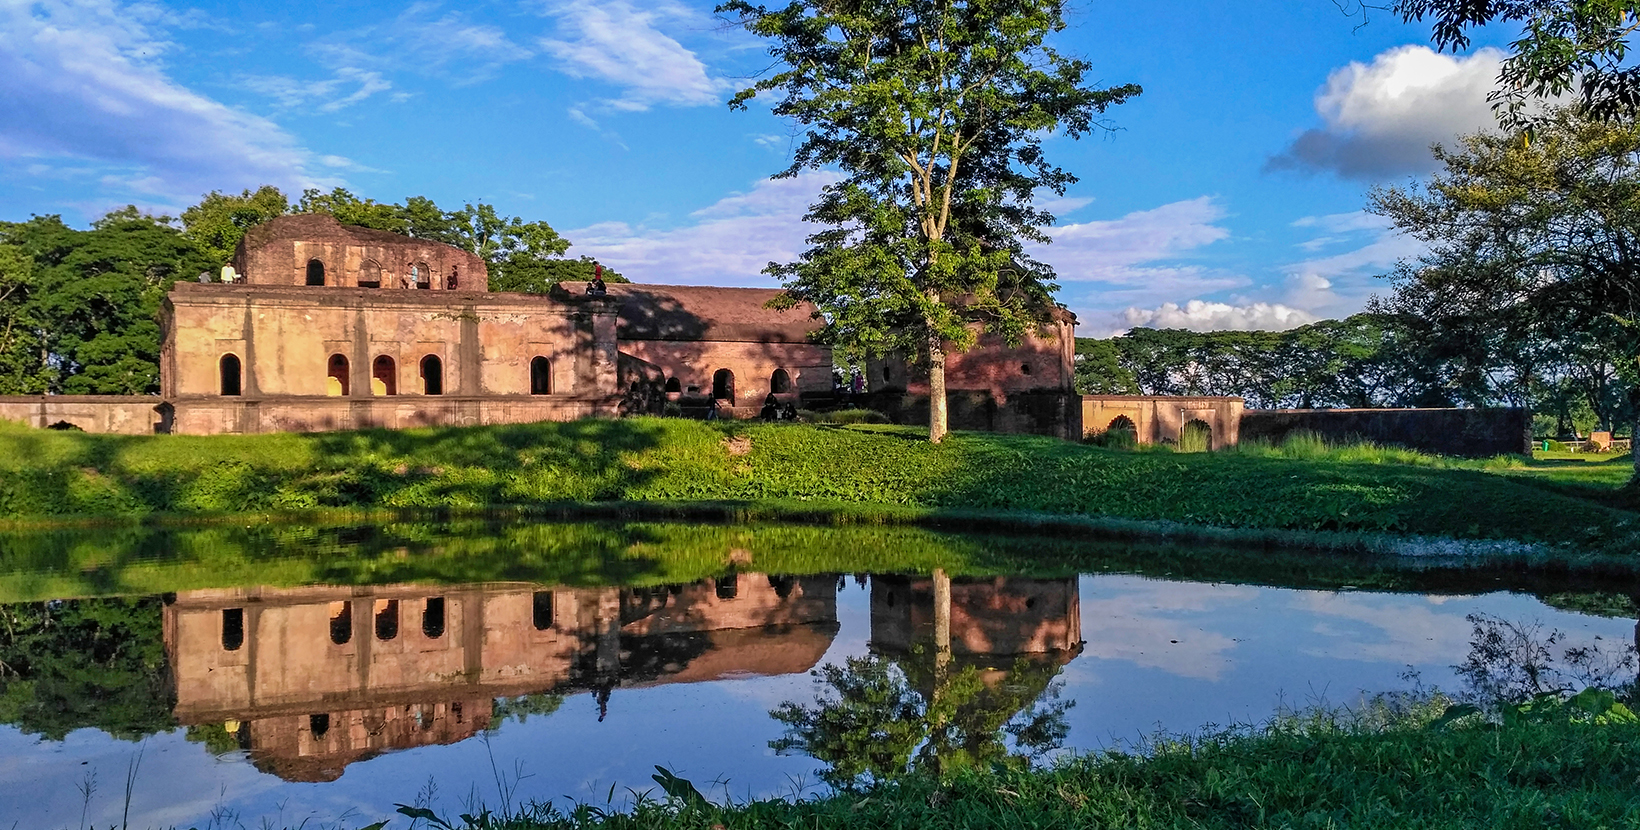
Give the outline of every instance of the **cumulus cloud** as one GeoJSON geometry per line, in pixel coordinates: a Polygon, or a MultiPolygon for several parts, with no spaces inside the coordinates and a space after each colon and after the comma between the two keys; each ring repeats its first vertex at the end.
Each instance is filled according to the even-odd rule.
{"type": "Polygon", "coordinates": [[[1466,56],[1443,55],[1419,44],[1392,49],[1376,56],[1370,64],[1354,62],[1331,73],[1325,85],[1316,93],[1315,106],[1324,126],[1304,132],[1287,148],[1269,161],[1270,168],[1329,171],[1348,178],[1376,181],[1393,176],[1429,172],[1436,166],[1428,148],[1434,142],[1450,143],[1456,136],[1496,124],[1486,95],[1493,89],[1504,52],[1486,47],[1466,56]]]}
{"type": "Polygon", "coordinates": [[[601,80],[621,90],[620,95],[603,103],[617,110],[642,111],[656,104],[691,106],[718,103],[726,83],[710,76],[700,58],[673,37],[660,30],[659,25],[693,19],[694,12],[671,1],[636,5],[628,0],[612,0],[606,3],[556,2],[547,6],[547,14],[557,21],[557,37],[541,38],[540,47],[560,62],[555,67],[572,77],[601,80]]]}
{"type": "Polygon", "coordinates": [[[571,253],[598,257],[635,281],[660,283],[746,285],[772,285],[760,272],[770,262],[794,261],[805,247],[804,238],[815,229],[801,219],[823,186],[840,178],[834,173],[810,172],[788,179],[759,181],[749,192],[732,195],[690,215],[693,222],[671,229],[654,229],[616,221],[563,232],[575,245],[571,253]]]}
{"type": "Polygon", "coordinates": [[[1278,303],[1257,302],[1241,305],[1199,300],[1191,300],[1182,305],[1175,303],[1165,303],[1155,309],[1127,308],[1121,316],[1129,327],[1145,327],[1161,329],[1186,329],[1194,331],[1241,330],[1285,330],[1317,321],[1317,316],[1305,310],[1278,303]]]}
{"type": "Polygon", "coordinates": [[[269,120],[223,105],[170,80],[158,58],[172,47],[159,27],[165,20],[142,7],[95,0],[50,0],[42,3],[0,5],[0,158],[89,160],[111,168],[107,174],[115,185],[155,196],[188,200],[210,189],[250,187],[267,182],[295,190],[314,182],[304,169],[310,155],[291,136],[269,120]]]}

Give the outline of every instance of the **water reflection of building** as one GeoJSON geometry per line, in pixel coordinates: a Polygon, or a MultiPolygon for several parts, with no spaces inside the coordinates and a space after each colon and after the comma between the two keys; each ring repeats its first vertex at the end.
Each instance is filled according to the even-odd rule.
{"type": "MultiPolygon", "coordinates": [[[[1078,584],[1075,578],[1042,580],[1013,577],[955,578],[949,580],[949,634],[952,657],[988,662],[1024,655],[1061,655],[1064,661],[1079,651],[1081,627],[1078,584]]],[[[908,653],[918,646],[933,648],[938,614],[936,577],[873,576],[871,586],[871,646],[876,651],[898,654],[908,653]]]]}
{"type": "Polygon", "coordinates": [[[176,679],[178,720],[184,724],[227,724],[260,767],[290,780],[332,780],[350,763],[385,750],[458,741],[489,725],[493,698],[593,688],[605,697],[613,687],[805,672],[821,659],[836,632],[836,582],[831,576],[788,578],[741,574],[699,583],[649,588],[542,589],[537,586],[385,587],[211,590],[182,593],[165,609],[165,639],[176,679]]]}

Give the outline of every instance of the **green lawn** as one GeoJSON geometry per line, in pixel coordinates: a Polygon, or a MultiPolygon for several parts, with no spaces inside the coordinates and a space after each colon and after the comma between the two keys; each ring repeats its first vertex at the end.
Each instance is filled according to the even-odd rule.
{"type": "Polygon", "coordinates": [[[1624,499],[1625,460],[1454,461],[1395,450],[1290,448],[1190,454],[1161,450],[1121,451],[1030,436],[960,433],[936,447],[912,429],[898,427],[722,423],[642,418],[466,428],[240,436],[113,436],[0,427],[0,512],[15,520],[345,508],[456,508],[601,502],[783,504],[828,509],[887,508],[908,516],[930,511],[981,511],[1099,517],[1239,529],[1367,533],[1557,543],[1624,552],[1632,549],[1636,516],[1624,499]]]}

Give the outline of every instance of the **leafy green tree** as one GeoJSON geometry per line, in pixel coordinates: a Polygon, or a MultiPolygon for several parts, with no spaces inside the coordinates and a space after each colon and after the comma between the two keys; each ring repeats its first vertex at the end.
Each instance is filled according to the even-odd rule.
{"type": "Polygon", "coordinates": [[[184,236],[194,242],[219,268],[231,262],[237,247],[247,229],[289,212],[290,206],[285,194],[273,186],[265,185],[254,191],[247,189],[237,196],[214,191],[209,193],[197,204],[183,211],[180,217],[184,236]]]}
{"type": "Polygon", "coordinates": [[[843,348],[849,357],[901,351],[927,365],[930,391],[930,439],[938,443],[948,430],[944,368],[947,351],[968,349],[976,340],[976,326],[1013,337],[1043,320],[1051,305],[1052,270],[1022,254],[1025,242],[1047,242],[1042,230],[1054,217],[1032,204],[1037,191],[1061,193],[1076,178],[1047,161],[1042,141],[1056,132],[1076,138],[1099,126],[1104,110],[1141,93],[1134,84],[1098,90],[1084,85],[1089,63],[1065,57],[1045,44],[1047,36],[1064,28],[1062,0],[796,0],[774,11],[745,0],[730,0],[717,8],[747,30],[767,40],[780,71],[734,96],[730,106],[742,109],[760,93],[779,94],[772,112],[802,124],[807,131],[791,166],[776,177],[791,177],[806,169],[839,169],[844,179],[826,187],[806,218],[825,228],[812,236],[801,261],[766,268],[785,285],[784,306],[811,301],[823,314],[822,338],[843,348]]]}
{"type": "Polygon", "coordinates": [[[1470,30],[1493,23],[1520,24],[1524,33],[1508,47],[1510,52],[1500,71],[1498,89],[1489,96],[1507,128],[1529,131],[1554,119],[1534,112],[1531,103],[1560,97],[1577,89],[1583,111],[1597,120],[1630,119],[1640,112],[1640,69],[1629,59],[1630,42],[1640,27],[1640,4],[1631,0],[1398,0],[1392,7],[1407,23],[1432,19],[1432,40],[1441,49],[1463,50],[1470,46],[1470,30]]]}
{"type": "MultiPolygon", "coordinates": [[[[1640,126],[1598,121],[1569,109],[1559,109],[1539,125],[1535,141],[1524,142],[1520,133],[1483,132],[1463,137],[1457,148],[1434,148],[1444,168],[1422,186],[1379,188],[1372,193],[1370,210],[1390,219],[1398,230],[1425,243],[1429,253],[1400,265],[1392,276],[1394,291],[1379,307],[1425,321],[1435,343],[1463,344],[1475,372],[1493,368],[1511,380],[1511,394],[1527,401],[1540,364],[1575,337],[1605,351],[1630,379],[1640,372],[1640,204],[1640,126]]],[[[1640,386],[1629,384],[1628,411],[1640,404],[1640,386]]]]}
{"type": "Polygon", "coordinates": [[[33,262],[27,316],[36,333],[40,362],[19,371],[25,386],[43,381],[44,389],[25,390],[72,394],[154,394],[159,390],[159,307],[173,283],[211,269],[213,261],[165,217],[144,215],[131,206],[99,218],[87,232],[69,228],[58,216],[36,217],[28,222],[0,224],[0,243],[16,247],[33,262]]]}
{"type": "Polygon", "coordinates": [[[37,394],[46,391],[52,377],[47,368],[44,347],[45,332],[37,314],[35,269],[33,259],[18,246],[0,243],[0,395],[37,394]]]}
{"type": "Polygon", "coordinates": [[[327,194],[316,188],[305,189],[293,212],[300,214],[328,214],[342,224],[369,228],[399,234],[408,234],[410,224],[402,206],[375,202],[371,199],[359,197],[344,188],[337,187],[327,194]]]}
{"type": "Polygon", "coordinates": [[[163,642],[161,601],[157,598],[113,598],[0,605],[0,722],[18,726],[23,732],[61,741],[70,731],[90,726],[118,738],[133,741],[174,727],[174,693],[163,642]]]}

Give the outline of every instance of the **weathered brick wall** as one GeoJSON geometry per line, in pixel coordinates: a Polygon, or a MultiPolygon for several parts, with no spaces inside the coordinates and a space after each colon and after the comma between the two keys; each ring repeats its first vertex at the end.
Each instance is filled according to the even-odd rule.
{"type": "Polygon", "coordinates": [[[0,420],[19,422],[38,428],[46,428],[63,422],[87,432],[134,435],[152,434],[169,431],[168,411],[160,398],[150,396],[0,396],[0,420]]]}
{"type": "Polygon", "coordinates": [[[325,287],[359,287],[362,276],[379,280],[381,291],[401,291],[412,268],[431,273],[424,283],[429,290],[444,291],[449,277],[455,274],[458,292],[488,292],[487,267],[483,259],[469,252],[443,244],[360,227],[342,225],[328,215],[315,214],[278,217],[247,231],[234,256],[234,267],[251,285],[306,286],[309,261],[316,261],[324,265],[325,287]]]}
{"type": "Polygon", "coordinates": [[[1249,410],[1242,415],[1242,441],[1260,440],[1278,443],[1293,433],[1310,432],[1335,442],[1363,440],[1382,445],[1404,447],[1430,453],[1469,457],[1484,457],[1503,454],[1529,454],[1531,450],[1531,411],[1521,408],[1449,409],[1249,410]]]}
{"type": "Polygon", "coordinates": [[[171,432],[194,435],[236,433],[313,432],[375,428],[399,429],[426,426],[469,426],[575,420],[587,417],[612,417],[618,414],[618,397],[588,398],[553,395],[530,395],[480,397],[400,395],[369,398],[333,397],[288,397],[257,399],[205,396],[175,399],[171,432]]]}
{"type": "MultiPolygon", "coordinates": [[[[1081,437],[1080,396],[1056,389],[1038,389],[1014,392],[998,397],[988,390],[953,389],[947,392],[948,424],[951,430],[1036,434],[1075,440],[1081,437]]],[[[884,413],[893,423],[924,426],[929,423],[928,394],[888,391],[869,394],[858,400],[860,405],[884,413]]]]}

